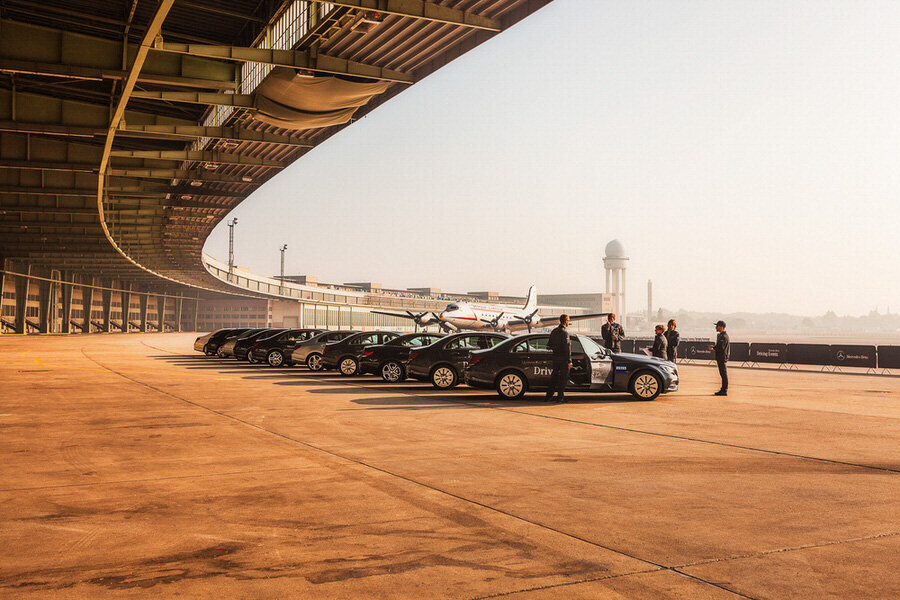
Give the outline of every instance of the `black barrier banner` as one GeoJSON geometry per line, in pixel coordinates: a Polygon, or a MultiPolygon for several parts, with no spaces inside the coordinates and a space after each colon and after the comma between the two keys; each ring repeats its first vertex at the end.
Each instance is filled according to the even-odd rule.
{"type": "Polygon", "coordinates": [[[864,367],[875,368],[877,365],[876,350],[876,346],[858,345],[846,345],[841,344],[830,346],[830,365],[837,367],[847,366],[850,367],[864,367]]]}
{"type": "MultiPolygon", "coordinates": [[[[631,354],[648,354],[644,350],[645,347],[648,351],[653,347],[653,340],[632,340],[632,344],[631,354]]],[[[622,352],[625,352],[624,344],[623,343],[622,352]]]]}
{"type": "Polygon", "coordinates": [[[749,361],[760,363],[785,363],[787,354],[787,345],[783,343],[750,343],[750,351],[749,361]]]}
{"type": "Polygon", "coordinates": [[[816,365],[828,365],[831,357],[830,345],[820,344],[788,344],[787,349],[786,362],[793,364],[816,365]]]}
{"type": "Polygon", "coordinates": [[[900,369],[900,346],[877,346],[877,365],[879,368],[894,369],[900,369]]]}
{"type": "Polygon", "coordinates": [[[635,341],[633,340],[623,340],[621,343],[621,353],[633,353],[634,349],[635,341]]]}
{"type": "Polygon", "coordinates": [[[701,341],[683,341],[678,344],[678,356],[683,359],[690,360],[715,360],[715,353],[709,349],[713,342],[700,340],[701,341]]]}
{"type": "Polygon", "coordinates": [[[732,342],[730,345],[730,352],[729,361],[744,362],[750,361],[750,344],[745,342],[732,342]]]}

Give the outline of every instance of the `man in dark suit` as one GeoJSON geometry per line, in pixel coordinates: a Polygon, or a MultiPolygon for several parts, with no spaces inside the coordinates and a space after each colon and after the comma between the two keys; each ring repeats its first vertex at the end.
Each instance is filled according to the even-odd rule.
{"type": "Polygon", "coordinates": [[[621,342],[625,337],[625,333],[623,328],[619,323],[615,322],[616,315],[612,313],[608,315],[608,322],[601,327],[601,334],[605,347],[613,352],[617,353],[621,352],[621,342]]]}
{"type": "Polygon", "coordinates": [[[664,334],[667,342],[666,355],[666,359],[671,362],[676,363],[677,347],[680,342],[680,333],[676,330],[677,324],[675,319],[670,319],[667,324],[667,329],[664,334]]]}
{"type": "Polygon", "coordinates": [[[564,396],[570,370],[572,366],[570,348],[570,337],[566,328],[569,324],[569,317],[566,313],[559,316],[560,325],[551,331],[548,347],[553,354],[551,381],[546,393],[546,401],[552,401],[555,392],[560,403],[566,402],[564,396]]]}
{"type": "Polygon", "coordinates": [[[726,323],[721,320],[715,324],[717,333],[717,338],[715,346],[710,346],[710,350],[715,351],[715,358],[721,379],[721,389],[713,395],[720,396],[727,396],[728,388],[727,362],[730,356],[730,340],[729,336],[726,332],[726,323]]]}
{"type": "Polygon", "coordinates": [[[666,359],[667,341],[663,333],[665,328],[661,325],[656,325],[655,330],[655,336],[651,350],[651,356],[664,360],[666,359]]]}

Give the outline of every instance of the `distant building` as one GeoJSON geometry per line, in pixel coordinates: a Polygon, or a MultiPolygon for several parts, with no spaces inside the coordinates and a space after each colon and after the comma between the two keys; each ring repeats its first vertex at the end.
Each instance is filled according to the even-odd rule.
{"type": "Polygon", "coordinates": [[[623,245],[617,238],[607,244],[603,261],[606,274],[606,292],[612,296],[612,312],[621,316],[620,320],[625,326],[625,317],[627,309],[626,296],[626,271],[628,258],[623,245]]]}

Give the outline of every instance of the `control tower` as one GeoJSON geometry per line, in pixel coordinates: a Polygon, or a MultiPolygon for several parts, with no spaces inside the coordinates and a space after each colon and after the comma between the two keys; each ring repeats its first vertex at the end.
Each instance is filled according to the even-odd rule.
{"type": "Polygon", "coordinates": [[[614,239],[606,245],[603,261],[606,274],[606,292],[612,296],[612,310],[617,316],[618,321],[625,326],[626,312],[626,272],[628,258],[623,245],[618,239],[614,239]]]}

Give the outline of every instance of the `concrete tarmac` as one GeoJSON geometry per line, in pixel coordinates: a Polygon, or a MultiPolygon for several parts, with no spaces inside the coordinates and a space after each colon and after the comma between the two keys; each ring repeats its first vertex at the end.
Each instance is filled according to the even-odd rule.
{"type": "Polygon", "coordinates": [[[566,405],[543,404],[538,395],[504,403],[492,392],[465,389],[441,392],[415,381],[391,386],[371,377],[351,378],[202,357],[191,349],[194,334],[117,334],[88,336],[0,337],[0,598],[31,599],[182,598],[239,599],[456,598],[567,599],[900,599],[900,378],[733,369],[731,396],[718,398],[716,369],[682,366],[682,391],[639,403],[629,396],[577,395],[566,405]]]}

